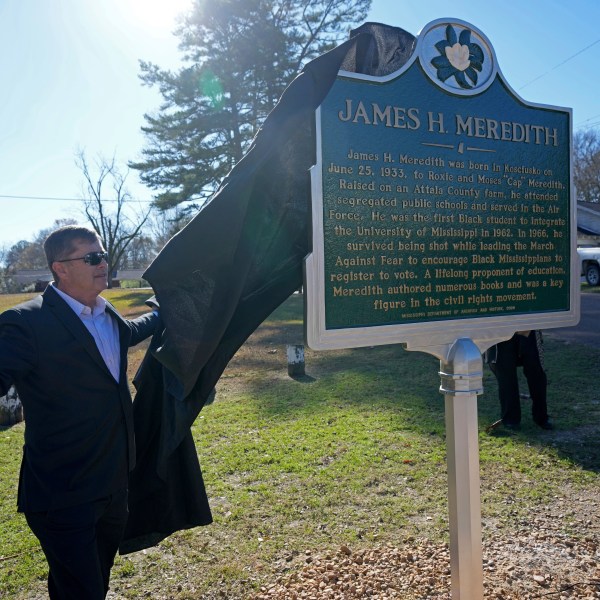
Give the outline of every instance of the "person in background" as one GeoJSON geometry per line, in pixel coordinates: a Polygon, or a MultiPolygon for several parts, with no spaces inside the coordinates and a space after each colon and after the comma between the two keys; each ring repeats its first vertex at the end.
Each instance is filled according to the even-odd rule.
{"type": "Polygon", "coordinates": [[[85,227],[67,226],[52,232],[44,243],[45,254],[54,279],[40,296],[0,314],[0,397],[14,384],[23,405],[25,420],[25,440],[19,482],[17,506],[40,543],[49,565],[48,589],[51,600],[101,600],[108,592],[110,572],[127,520],[128,475],[135,463],[132,404],[127,377],[127,349],[153,334],[159,320],[157,311],[132,320],[124,320],[109,303],[99,295],[108,285],[107,254],[97,233],[85,227]]]}
{"type": "Polygon", "coordinates": [[[554,429],[547,412],[547,378],[543,363],[543,344],[541,331],[537,330],[516,332],[512,338],[494,346],[487,351],[485,358],[497,380],[501,410],[501,420],[490,426],[493,428],[501,423],[505,428],[514,430],[520,428],[521,416],[521,409],[517,367],[522,366],[527,382],[532,405],[532,417],[534,422],[543,429],[548,430],[554,429]]]}

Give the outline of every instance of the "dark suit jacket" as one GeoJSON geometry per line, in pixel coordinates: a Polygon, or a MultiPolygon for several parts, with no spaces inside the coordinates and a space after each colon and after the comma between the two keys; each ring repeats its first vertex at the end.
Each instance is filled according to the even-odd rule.
{"type": "Polygon", "coordinates": [[[19,482],[18,509],[23,512],[35,512],[67,507],[103,497],[127,486],[129,471],[133,469],[135,461],[132,403],[126,373],[128,347],[135,345],[152,334],[158,317],[150,314],[131,321],[124,320],[110,305],[106,308],[118,324],[121,356],[119,384],[113,378],[97,348],[94,340],[77,315],[52,288],[48,287],[43,294],[0,315],[0,395],[5,394],[11,384],[15,385],[22,402],[26,421],[25,442],[19,482]]]}

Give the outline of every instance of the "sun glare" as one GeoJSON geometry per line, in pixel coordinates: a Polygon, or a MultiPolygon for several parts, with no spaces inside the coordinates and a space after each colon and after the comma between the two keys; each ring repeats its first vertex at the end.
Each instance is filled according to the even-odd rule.
{"type": "Polygon", "coordinates": [[[191,7],[192,0],[122,0],[121,8],[125,10],[128,14],[128,18],[139,27],[157,32],[171,32],[174,28],[176,24],[176,17],[191,7]]]}

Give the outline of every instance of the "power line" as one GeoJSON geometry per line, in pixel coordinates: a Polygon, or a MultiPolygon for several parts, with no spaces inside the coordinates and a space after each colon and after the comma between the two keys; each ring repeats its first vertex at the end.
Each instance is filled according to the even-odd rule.
{"type": "MultiPolygon", "coordinates": [[[[0,194],[0,198],[9,199],[41,200],[58,201],[80,202],[85,201],[95,201],[95,200],[80,198],[72,198],[52,197],[34,196],[12,195],[4,195],[0,194]]],[[[130,199],[127,203],[150,203],[155,202],[152,200],[140,200],[130,199]]],[[[118,202],[118,199],[102,199],[102,202],[118,202]]]]}
{"type": "Polygon", "coordinates": [[[596,44],[600,42],[600,38],[594,42],[582,49],[560,63],[553,67],[548,71],[537,77],[528,82],[519,88],[520,91],[532,83],[538,80],[547,75],[551,72],[560,67],[571,60],[587,50],[596,44]]]}
{"type": "Polygon", "coordinates": [[[594,122],[594,119],[598,119],[599,116],[600,118],[600,114],[591,117],[577,124],[578,127],[582,129],[589,129],[597,126],[600,125],[600,120],[595,120],[594,122]]]}

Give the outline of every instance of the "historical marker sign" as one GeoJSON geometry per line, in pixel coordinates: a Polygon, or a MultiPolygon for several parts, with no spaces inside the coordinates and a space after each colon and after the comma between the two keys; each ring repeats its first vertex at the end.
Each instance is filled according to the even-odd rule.
{"type": "Polygon", "coordinates": [[[413,57],[400,72],[381,78],[342,72],[317,112],[318,163],[313,169],[313,252],[306,261],[307,341],[312,348],[333,348],[404,342],[410,347],[447,345],[459,337],[471,338],[483,348],[517,330],[573,325],[579,320],[578,273],[575,248],[575,207],[572,202],[571,151],[571,109],[529,103],[518,97],[501,75],[491,43],[473,25],[457,20],[440,20],[430,23],[421,34],[413,57]]]}

